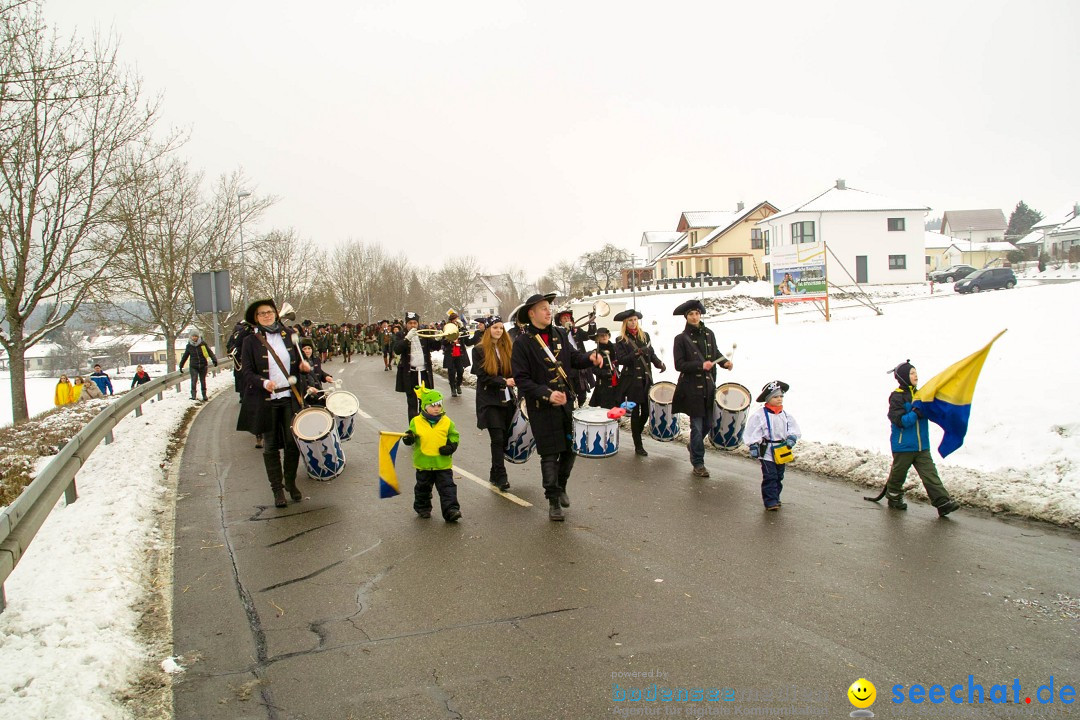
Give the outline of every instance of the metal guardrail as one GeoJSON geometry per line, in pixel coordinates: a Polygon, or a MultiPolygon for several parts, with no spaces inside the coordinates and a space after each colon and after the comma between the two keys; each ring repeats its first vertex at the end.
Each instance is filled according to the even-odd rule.
{"type": "MultiPolygon", "coordinates": [[[[77,501],[75,477],[102,439],[107,445],[113,441],[112,429],[134,410],[136,417],[142,416],[142,405],[154,395],[160,401],[169,386],[175,386],[176,392],[180,392],[182,382],[188,380],[189,374],[178,370],[124,393],[109,407],[96,416],[78,433],[68,441],[60,451],[11,504],[0,511],[0,613],[5,609],[6,601],[3,585],[54,508],[61,495],[65,495],[66,505],[77,501]]],[[[215,376],[224,370],[214,367],[209,370],[215,376]]]]}

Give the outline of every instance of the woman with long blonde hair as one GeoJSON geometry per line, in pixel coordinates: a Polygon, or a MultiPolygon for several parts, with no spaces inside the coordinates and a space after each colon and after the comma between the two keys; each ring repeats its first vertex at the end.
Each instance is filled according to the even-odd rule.
{"type": "Polygon", "coordinates": [[[666,366],[655,353],[648,333],[640,327],[641,313],[632,308],[614,315],[614,321],[622,321],[622,330],[616,344],[617,362],[620,366],[621,375],[620,379],[621,397],[636,404],[630,414],[632,435],[636,454],[640,456],[648,456],[643,444],[642,435],[649,411],[649,392],[653,382],[652,369],[654,367],[662,372],[666,371],[666,366]]]}
{"type": "Polygon", "coordinates": [[[504,451],[515,411],[516,401],[515,383],[511,369],[512,344],[500,317],[494,316],[485,322],[486,328],[479,342],[472,350],[472,371],[477,378],[476,399],[477,428],[489,430],[491,455],[490,483],[504,491],[510,488],[505,467],[504,451]]]}

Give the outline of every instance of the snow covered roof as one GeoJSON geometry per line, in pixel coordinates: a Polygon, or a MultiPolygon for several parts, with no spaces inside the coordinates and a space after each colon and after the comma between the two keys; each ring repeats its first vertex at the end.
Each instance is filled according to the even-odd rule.
{"type": "Polygon", "coordinates": [[[1070,220],[1062,224],[1053,230],[1051,234],[1057,234],[1065,232],[1072,232],[1080,230],[1080,215],[1076,215],[1070,220]]]}
{"type": "MultiPolygon", "coordinates": [[[[147,336],[132,345],[128,350],[130,353],[151,352],[163,351],[167,346],[166,341],[161,338],[155,338],[151,336],[147,336]]],[[[182,349],[186,346],[187,342],[186,338],[174,340],[174,349],[182,349]]]]}
{"type": "Polygon", "coordinates": [[[644,246],[651,244],[663,244],[666,246],[676,241],[682,234],[678,231],[646,231],[643,233],[641,245],[644,246]]]}
{"type": "Polygon", "coordinates": [[[1017,249],[1012,243],[1004,241],[978,242],[969,243],[968,241],[952,238],[952,246],[961,252],[1006,252],[1017,249]]]}
{"type": "Polygon", "coordinates": [[[941,249],[950,247],[955,242],[952,237],[933,231],[925,231],[924,247],[928,249],[941,249]]]}
{"type": "Polygon", "coordinates": [[[677,230],[682,231],[693,228],[712,228],[721,225],[731,215],[731,211],[685,211],[681,214],[677,230]]]}
{"type": "Polygon", "coordinates": [[[891,198],[846,186],[842,183],[837,183],[843,187],[834,186],[804,203],[784,210],[760,222],[767,223],[779,218],[798,212],[864,212],[887,211],[929,211],[930,207],[921,203],[891,198]]]}
{"type": "Polygon", "coordinates": [[[1040,230],[1033,230],[1019,240],[1014,243],[1017,245],[1027,245],[1042,242],[1043,238],[1043,232],[1040,230]]]}
{"type": "Polygon", "coordinates": [[[943,216],[942,223],[942,229],[947,227],[954,232],[970,230],[977,231],[997,230],[1004,231],[1008,225],[1002,210],[993,209],[946,211],[943,216]]]}
{"type": "Polygon", "coordinates": [[[1072,204],[1064,208],[1059,209],[1034,225],[1031,229],[1050,229],[1064,224],[1077,217],[1077,206],[1079,204],[1072,204]]]}
{"type": "Polygon", "coordinates": [[[25,350],[24,357],[28,359],[31,358],[44,358],[62,351],[62,347],[56,343],[45,341],[36,344],[25,350]]]}

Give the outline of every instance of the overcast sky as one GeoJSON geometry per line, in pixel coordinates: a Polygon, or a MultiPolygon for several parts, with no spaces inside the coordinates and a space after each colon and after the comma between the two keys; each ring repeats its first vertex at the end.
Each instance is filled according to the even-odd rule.
{"type": "Polygon", "coordinates": [[[46,0],[46,16],[62,30],[114,29],[120,36],[122,58],[137,66],[149,89],[163,94],[165,123],[190,128],[191,140],[181,152],[211,176],[242,167],[256,191],[281,198],[257,228],[289,227],[327,247],[349,238],[380,242],[430,268],[453,255],[474,254],[490,272],[518,263],[536,276],[552,263],[610,242],[635,251],[645,230],[673,230],[684,210],[723,210],[767,200],[783,209],[822,192],[840,177],[856,188],[925,202],[937,216],[945,210],[999,207],[1008,215],[1020,198],[1047,215],[1080,199],[1080,42],[1080,3],[1075,0],[913,0],[905,3],[843,2],[752,2],[425,1],[134,0],[46,0]]]}

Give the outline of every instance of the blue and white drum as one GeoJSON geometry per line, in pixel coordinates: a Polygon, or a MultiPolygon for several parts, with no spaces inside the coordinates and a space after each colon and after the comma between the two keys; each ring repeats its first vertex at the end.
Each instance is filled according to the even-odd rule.
{"type": "Polygon", "coordinates": [[[573,411],[573,449],[576,454],[586,457],[601,458],[613,455],[619,450],[619,428],[617,420],[607,417],[608,409],[597,407],[586,407],[573,411]]]}
{"type": "Polygon", "coordinates": [[[525,402],[523,398],[519,403],[513,419],[504,452],[505,459],[511,463],[520,464],[527,462],[535,447],[535,439],[529,421],[525,402]]]}
{"type": "Polygon", "coordinates": [[[337,434],[334,416],[326,409],[319,407],[310,407],[299,411],[294,417],[292,428],[302,458],[310,478],[322,481],[329,481],[341,474],[345,465],[345,457],[337,434]]]}
{"type": "Polygon", "coordinates": [[[727,450],[733,449],[741,445],[751,399],[750,391],[739,383],[725,383],[717,388],[715,398],[717,413],[714,425],[709,434],[710,442],[717,448],[727,450]]]}
{"type": "Polygon", "coordinates": [[[653,384],[649,392],[650,407],[649,416],[649,435],[658,441],[665,442],[676,440],[680,432],[680,426],[679,419],[673,411],[672,406],[676,388],[676,384],[668,381],[661,381],[653,384]]]}
{"type": "Polygon", "coordinates": [[[326,408],[334,417],[338,436],[340,441],[345,442],[350,440],[353,434],[355,416],[359,409],[359,401],[353,393],[341,390],[334,390],[326,396],[326,408]]]}

